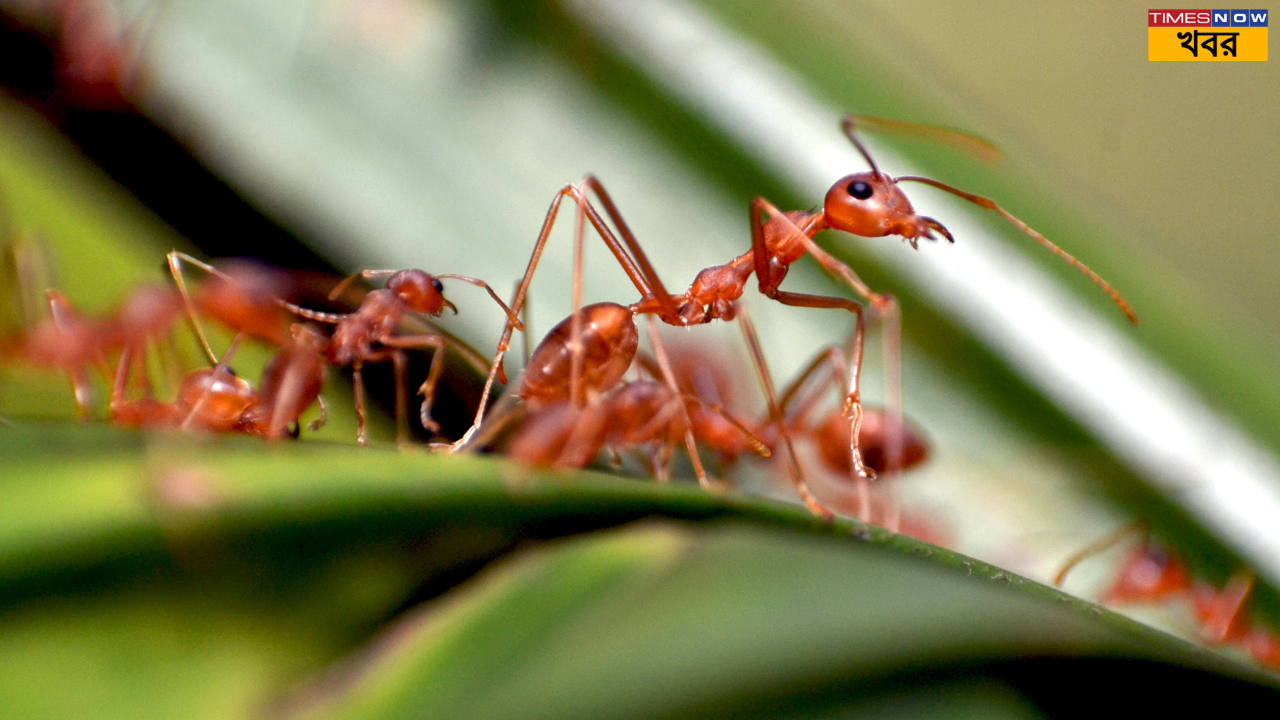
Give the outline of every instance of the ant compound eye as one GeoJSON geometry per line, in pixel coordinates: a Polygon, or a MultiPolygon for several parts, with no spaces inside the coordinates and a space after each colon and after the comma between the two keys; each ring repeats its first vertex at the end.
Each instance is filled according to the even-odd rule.
{"type": "Polygon", "coordinates": [[[873,188],[866,182],[859,180],[855,180],[848,185],[847,189],[850,195],[860,200],[865,200],[871,197],[873,193],[873,188]]]}
{"type": "Polygon", "coordinates": [[[436,292],[443,292],[443,285],[439,279],[433,279],[432,284],[436,292]]]}

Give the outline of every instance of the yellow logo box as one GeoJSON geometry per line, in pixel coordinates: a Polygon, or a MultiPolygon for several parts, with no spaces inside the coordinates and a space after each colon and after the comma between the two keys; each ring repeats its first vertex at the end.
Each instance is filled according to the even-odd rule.
{"type": "Polygon", "coordinates": [[[1154,61],[1268,61],[1268,27],[1148,27],[1148,60],[1154,61]]]}

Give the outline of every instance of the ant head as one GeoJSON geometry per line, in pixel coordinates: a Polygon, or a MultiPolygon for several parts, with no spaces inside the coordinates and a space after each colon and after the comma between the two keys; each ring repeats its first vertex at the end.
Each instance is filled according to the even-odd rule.
{"type": "Polygon", "coordinates": [[[1103,602],[1125,603],[1130,602],[1158,602],[1191,588],[1191,575],[1185,564],[1178,558],[1159,546],[1151,543],[1146,544],[1131,551],[1123,560],[1114,583],[1103,595],[1103,602]]]}
{"type": "Polygon", "coordinates": [[[410,269],[399,271],[389,277],[385,287],[402,299],[411,311],[438,317],[446,306],[456,313],[456,308],[443,295],[443,285],[439,279],[421,270],[410,269]]]}
{"type": "Polygon", "coordinates": [[[873,171],[846,176],[836,182],[828,192],[824,201],[824,216],[830,227],[864,237],[876,237],[898,235],[910,241],[914,247],[918,238],[937,239],[935,231],[954,243],[951,234],[939,223],[931,218],[917,215],[905,195],[889,175],[873,171]]]}

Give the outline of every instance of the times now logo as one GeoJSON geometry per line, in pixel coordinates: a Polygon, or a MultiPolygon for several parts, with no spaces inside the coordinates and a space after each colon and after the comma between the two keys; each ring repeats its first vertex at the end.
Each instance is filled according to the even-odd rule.
{"type": "Polygon", "coordinates": [[[1171,10],[1147,10],[1149,27],[1268,27],[1268,10],[1264,9],[1244,10],[1175,9],[1171,10]]]}

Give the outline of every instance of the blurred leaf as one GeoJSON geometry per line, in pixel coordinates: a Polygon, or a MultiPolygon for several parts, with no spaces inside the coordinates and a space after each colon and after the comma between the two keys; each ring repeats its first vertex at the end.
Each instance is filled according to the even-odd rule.
{"type": "MultiPolygon", "coordinates": [[[[889,693],[885,678],[955,666],[1004,688],[1007,672],[987,669],[1020,657],[1122,658],[1178,664],[1256,680],[1259,674],[1092,605],[974,560],[852,520],[823,523],[798,506],[590,474],[533,474],[504,462],[309,443],[268,447],[235,439],[150,438],[108,429],[21,424],[0,435],[0,451],[17,460],[0,471],[0,637],[1,695],[56,717],[105,701],[119,717],[166,716],[192,702],[210,717],[248,716],[269,703],[316,703],[312,694],[281,700],[299,674],[327,662],[418,593],[525,543],[656,516],[685,521],[724,518],[701,529],[671,523],[592,535],[524,553],[399,622],[339,708],[364,717],[388,717],[411,708],[437,708],[424,716],[558,716],[700,714],[778,703],[784,708],[816,691],[858,682],[889,693]],[[60,460],[58,447],[88,447],[81,460],[60,460]],[[65,682],[74,692],[51,692],[65,682]]],[[[864,686],[854,695],[823,696],[822,703],[844,703],[869,692],[864,686]]],[[[330,679],[313,693],[334,693],[330,679]]]]}

